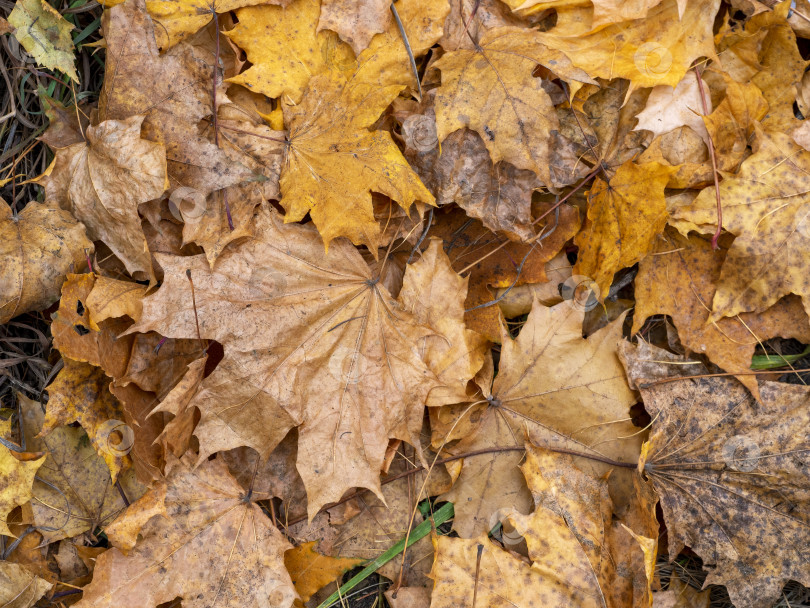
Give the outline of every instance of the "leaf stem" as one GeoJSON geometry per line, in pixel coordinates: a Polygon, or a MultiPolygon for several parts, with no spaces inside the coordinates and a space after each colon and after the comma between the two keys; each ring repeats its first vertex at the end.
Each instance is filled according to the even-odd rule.
{"type": "MultiPolygon", "coordinates": [[[[722,232],[722,208],[716,156],[713,142],[710,133],[708,139],[708,144],[712,165],[712,172],[715,188],[717,211],[717,227],[711,242],[714,250],[719,249],[719,239],[722,232]]],[[[699,68],[695,65],[695,73],[703,108],[704,117],[709,114],[708,105],[705,91],[699,68]]]]}

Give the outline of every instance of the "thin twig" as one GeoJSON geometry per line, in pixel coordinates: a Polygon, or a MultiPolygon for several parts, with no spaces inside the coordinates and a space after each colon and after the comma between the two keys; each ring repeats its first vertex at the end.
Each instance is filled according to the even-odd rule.
{"type": "MultiPolygon", "coordinates": [[[[719,239],[722,232],[722,208],[716,156],[713,142],[710,133],[707,139],[712,165],[712,171],[715,189],[717,212],[717,228],[711,242],[713,250],[719,249],[719,239]]],[[[695,73],[703,108],[704,117],[709,114],[708,104],[704,87],[699,68],[695,65],[695,73]]]]}

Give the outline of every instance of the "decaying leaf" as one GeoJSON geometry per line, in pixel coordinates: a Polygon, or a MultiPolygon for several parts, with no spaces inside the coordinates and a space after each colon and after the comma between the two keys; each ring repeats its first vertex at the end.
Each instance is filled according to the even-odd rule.
{"type": "Polygon", "coordinates": [[[31,202],[16,216],[5,202],[0,198],[0,256],[3,261],[0,271],[0,323],[5,323],[19,314],[48,307],[58,299],[59,291],[66,274],[70,272],[78,272],[86,266],[86,255],[92,253],[93,246],[86,236],[84,226],[67,212],[53,205],[45,205],[31,202]]]}
{"type": "MultiPolygon", "coordinates": [[[[258,4],[270,4],[287,5],[291,0],[222,0],[207,2],[203,0],[148,0],[146,6],[153,20],[157,24],[156,33],[157,42],[160,49],[165,51],[179,42],[192,36],[207,25],[217,13],[223,13],[258,4]]],[[[119,4],[124,0],[104,0],[104,6],[111,7],[119,4]]]]}
{"type": "Polygon", "coordinates": [[[78,84],[79,79],[74,66],[75,52],[71,32],[75,27],[45,0],[18,0],[8,18],[8,23],[16,28],[13,34],[26,51],[43,67],[62,71],[78,84]]]}
{"type": "MultiPolygon", "coordinates": [[[[535,498],[535,510],[528,516],[509,508],[501,517],[514,523],[514,531],[503,537],[507,550],[523,537],[528,545],[529,563],[494,544],[483,534],[471,539],[439,537],[435,544],[437,553],[432,574],[435,583],[431,607],[516,606],[522,607],[545,606],[617,607],[649,606],[651,600],[643,572],[640,581],[635,581],[629,564],[633,553],[644,560],[641,548],[630,549],[611,534],[611,505],[606,480],[595,480],[574,467],[570,458],[529,446],[523,472],[535,498]]],[[[657,528],[653,509],[647,515],[652,532],[657,528]]],[[[631,535],[622,529],[628,540],[631,535]]]]}
{"type": "MultiPolygon", "coordinates": [[[[810,342],[810,324],[798,298],[794,295],[784,298],[760,315],[748,313],[707,323],[711,311],[710,306],[725,255],[725,250],[713,251],[709,238],[695,235],[686,238],[669,228],[665,236],[657,239],[652,254],[640,262],[635,291],[636,307],[632,332],[639,331],[647,318],[655,314],[668,314],[676,326],[681,343],[694,352],[706,354],[713,363],[730,372],[749,372],[751,359],[758,344],[775,336],[794,337],[804,342],[810,342]]],[[[756,376],[745,375],[737,377],[758,399],[759,391],[756,376]]]]}
{"type": "Polygon", "coordinates": [[[539,238],[531,245],[508,241],[505,237],[499,237],[485,230],[482,225],[455,209],[436,215],[436,225],[431,233],[444,239],[444,248],[456,272],[464,271],[469,273],[468,295],[465,304],[465,319],[468,328],[477,331],[493,342],[499,342],[501,338],[502,315],[495,301],[494,289],[546,281],[545,263],[555,257],[566,241],[578,232],[580,224],[579,213],[576,208],[564,205],[557,211],[550,211],[551,204],[540,204],[535,211],[536,216],[547,216],[535,225],[539,238]]]}
{"type": "Polygon", "coordinates": [[[408,267],[399,298],[405,308],[420,323],[437,330],[438,335],[425,337],[422,358],[444,386],[434,388],[428,395],[427,405],[439,405],[467,400],[467,382],[478,373],[484,363],[488,342],[483,336],[465,327],[463,306],[466,299],[468,281],[455,273],[439,239],[434,239],[419,261],[408,267]]]}
{"type": "Polygon", "coordinates": [[[120,403],[110,392],[109,387],[112,380],[98,367],[64,358],[64,367],[47,388],[49,396],[46,415],[40,435],[46,435],[58,426],[78,422],[86,432],[95,450],[104,460],[110,470],[113,483],[129,459],[126,455],[132,446],[133,432],[122,422],[123,414],[120,403]]]}
{"type": "MultiPolygon", "coordinates": [[[[347,241],[335,241],[326,257],[312,225],[283,224],[277,214],[263,211],[257,218],[257,238],[225,251],[212,272],[203,257],[158,256],[167,276],[155,295],[145,299],[141,321],[129,331],[153,330],[165,336],[193,338],[199,335],[224,343],[226,356],[190,403],[199,408],[203,416],[195,432],[201,443],[201,459],[210,453],[247,445],[266,457],[293,426],[300,426],[297,466],[307,487],[310,517],[324,504],[339,499],[346,489],[358,486],[379,491],[379,472],[389,438],[399,438],[417,446],[424,403],[430,390],[444,384],[422,360],[419,345],[426,336],[442,333],[419,322],[375,280],[359,253],[347,241]],[[192,276],[196,297],[195,313],[187,271],[192,276]]],[[[447,339],[461,353],[467,346],[447,339]]]]}
{"type": "Polygon", "coordinates": [[[33,492],[32,505],[35,524],[48,543],[87,532],[93,533],[97,527],[103,528],[128,506],[120,492],[123,491],[128,500],[136,500],[144,490],[134,479],[134,475],[129,473],[121,478],[121,491],[113,484],[107,464],[95,451],[88,437],[81,428],[63,426],[55,429],[40,440],[41,449],[47,452],[47,457],[38,473],[33,492]]]}
{"type": "Polygon", "coordinates": [[[351,46],[356,54],[360,54],[368,45],[374,34],[384,32],[391,20],[390,5],[387,0],[323,0],[318,23],[318,31],[328,29],[337,32],[343,40],[351,46]]]}
{"type": "Polygon", "coordinates": [[[475,50],[460,50],[444,55],[435,65],[442,73],[442,85],[437,92],[435,103],[438,137],[443,140],[454,131],[466,127],[478,132],[486,145],[493,162],[504,160],[518,168],[534,171],[546,184],[550,184],[549,162],[551,133],[559,127],[550,98],[543,87],[543,79],[530,76],[536,66],[542,64],[551,68],[561,76],[592,83],[584,72],[570,65],[565,56],[543,46],[534,31],[515,28],[501,28],[487,33],[475,50]]]}
{"type": "Polygon", "coordinates": [[[139,273],[148,278],[152,276],[151,261],[138,214],[138,205],[162,195],[169,185],[166,172],[166,152],[163,146],[141,138],[141,128],[145,117],[136,115],[124,120],[108,120],[86,129],[86,142],[74,144],[58,151],[51,171],[44,182],[47,195],[71,212],[86,225],[90,239],[103,241],[125,265],[130,273],[139,273]]]}
{"type": "Polygon", "coordinates": [[[805,430],[810,420],[810,392],[806,386],[761,381],[759,403],[733,377],[677,378],[706,372],[701,364],[681,365],[684,359],[642,342],[637,347],[624,342],[619,351],[630,379],[641,392],[645,407],[653,418],[651,434],[639,462],[639,469],[652,483],[660,498],[668,530],[670,559],[674,559],[685,545],[700,555],[709,574],[705,583],[725,584],[734,605],[743,608],[763,608],[773,605],[788,579],[810,584],[810,566],[805,539],[810,521],[810,506],[807,498],[810,481],[806,456],[809,448],[805,430]],[[672,378],[677,380],[656,385],[656,380],[672,378]]]}
{"type": "Polygon", "coordinates": [[[53,587],[53,584],[33,574],[24,567],[10,562],[0,561],[0,601],[4,608],[30,608],[49,590],[53,587]]]}
{"type": "MultiPolygon", "coordinates": [[[[142,133],[144,138],[165,145],[167,168],[171,190],[181,187],[192,188],[204,197],[212,191],[261,178],[215,145],[200,128],[200,122],[210,120],[213,113],[211,94],[212,67],[187,43],[179,43],[170,52],[160,55],[155,41],[154,26],[148,14],[143,0],[129,0],[104,12],[102,21],[107,49],[107,70],[111,76],[106,79],[100,96],[98,112],[100,120],[124,120],[134,115],[145,115],[142,133]]],[[[224,98],[224,87],[220,94],[224,98]]]]}
{"type": "Polygon", "coordinates": [[[62,295],[59,308],[52,316],[51,332],[54,338],[53,344],[63,356],[102,368],[112,378],[120,377],[125,373],[134,337],[128,336],[120,336],[130,323],[128,319],[122,317],[103,321],[97,330],[93,329],[88,301],[97,279],[96,275],[89,273],[83,274],[69,274],[62,287],[62,295]]]}
{"type": "MultiPolygon", "coordinates": [[[[552,445],[628,463],[636,462],[643,434],[629,421],[629,408],[635,402],[615,353],[620,336],[623,317],[585,339],[581,336],[584,311],[567,301],[548,308],[536,302],[516,340],[504,334],[498,376],[473,405],[454,406],[434,415],[434,446],[448,440],[462,438],[450,451],[454,454],[462,454],[496,446],[522,446],[526,436],[537,445],[552,445]]],[[[453,487],[443,498],[456,504],[455,528],[464,538],[472,538],[490,529],[490,517],[501,507],[526,505],[525,491],[517,467],[522,455],[513,452],[496,454],[488,458],[473,458],[464,463],[453,487]]],[[[627,507],[632,490],[632,480],[625,470],[613,470],[610,480],[612,494],[620,509],[627,507]]],[[[598,462],[580,459],[577,466],[595,475],[601,475],[610,468],[598,462]]]]}
{"type": "MultiPolygon", "coordinates": [[[[737,175],[723,180],[720,186],[724,228],[737,235],[725,259],[712,303],[711,321],[749,311],[762,312],[784,296],[793,292],[803,298],[805,309],[809,309],[810,284],[802,270],[804,255],[810,241],[810,206],[805,182],[810,163],[810,152],[799,146],[786,133],[764,133],[760,130],[757,134],[754,154],[744,161],[737,175]]],[[[692,205],[680,208],[673,214],[676,219],[689,224],[678,226],[683,233],[691,227],[706,232],[713,231],[716,224],[716,205],[714,187],[703,189],[692,205]]]]}
{"type": "Polygon", "coordinates": [[[598,177],[589,193],[588,221],[575,240],[580,249],[573,274],[583,275],[593,280],[598,288],[597,298],[602,299],[608,296],[614,273],[639,261],[653,246],[655,237],[665,228],[667,215],[664,192],[669,176],[674,172],[674,168],[654,163],[639,165],[629,161],[620,167],[607,183],[598,177]]]}
{"type": "Polygon", "coordinates": [[[111,526],[109,534],[113,544],[140,533],[142,539],[126,553],[114,547],[98,558],[92,582],[85,588],[83,598],[76,606],[80,608],[125,605],[134,600],[137,605],[151,608],[180,596],[188,607],[265,605],[289,608],[297,595],[284,565],[284,552],[291,548],[281,533],[231,476],[223,460],[217,459],[192,469],[191,462],[174,460],[168,467],[166,479],[148,492],[111,526]]]}

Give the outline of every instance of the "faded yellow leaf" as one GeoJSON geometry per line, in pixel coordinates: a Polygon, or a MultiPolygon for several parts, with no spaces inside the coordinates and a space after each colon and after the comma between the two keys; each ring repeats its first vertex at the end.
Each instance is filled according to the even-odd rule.
{"type": "Polygon", "coordinates": [[[675,86],[681,81],[695,59],[702,56],[715,58],[712,26],[720,4],[719,0],[690,0],[681,17],[676,0],[664,0],[647,11],[646,17],[580,32],[575,35],[555,35],[555,29],[539,35],[539,42],[566,54],[574,65],[582,69],[591,76],[607,79],[625,78],[631,81],[631,89],[664,85],[675,86]]]}
{"type": "Polygon", "coordinates": [[[407,211],[415,200],[433,204],[435,199],[410,167],[388,132],[368,130],[403,86],[395,85],[379,88],[369,85],[354,87],[340,75],[333,72],[314,75],[301,104],[294,106],[284,106],[284,123],[290,129],[286,163],[280,178],[281,204],[287,212],[285,222],[300,221],[309,212],[327,248],[333,239],[343,235],[358,245],[366,245],[373,251],[377,251],[380,228],[373,214],[371,190],[389,196],[407,211]]]}
{"type": "Polygon", "coordinates": [[[487,32],[474,50],[461,49],[444,55],[434,64],[442,73],[442,86],[436,91],[435,106],[438,135],[440,142],[454,131],[466,127],[478,132],[486,145],[493,162],[504,160],[518,168],[532,170],[548,185],[551,181],[549,167],[551,132],[560,128],[551,100],[543,87],[543,79],[533,77],[532,72],[539,63],[545,65],[562,78],[592,82],[585,72],[572,66],[564,54],[544,47],[537,31],[513,27],[504,27],[487,32]]]}
{"type": "Polygon", "coordinates": [[[78,272],[86,266],[86,256],[93,252],[93,244],[86,236],[85,227],[68,212],[50,204],[31,202],[15,217],[10,207],[0,198],[0,257],[3,261],[0,267],[0,323],[5,323],[19,314],[48,307],[56,301],[63,281],[68,272],[78,272]]]}
{"type": "Polygon", "coordinates": [[[364,559],[332,557],[319,554],[315,550],[316,541],[311,541],[295,547],[287,551],[284,555],[284,564],[289,573],[296,591],[303,602],[307,602],[316,592],[328,584],[336,581],[339,585],[341,576],[347,571],[366,562],[364,559]]]}
{"type": "Polygon", "coordinates": [[[252,65],[247,70],[227,80],[246,87],[250,90],[270,97],[299,102],[311,77],[324,71],[333,70],[350,74],[355,66],[354,53],[348,45],[342,42],[331,31],[316,32],[321,6],[320,0],[297,0],[288,7],[274,6],[255,6],[237,10],[238,25],[224,34],[243,50],[252,65]]]}
{"type": "Polygon", "coordinates": [[[110,392],[109,386],[112,381],[101,368],[67,358],[63,358],[64,366],[52,383],[46,387],[49,396],[44,424],[41,434],[46,435],[57,426],[78,422],[88,435],[95,450],[104,460],[110,470],[113,482],[121,471],[129,462],[127,455],[134,441],[134,431],[122,421],[124,416],[120,403],[110,392]]]}
{"type": "Polygon", "coordinates": [[[666,224],[667,214],[664,191],[670,176],[677,169],[656,163],[637,165],[632,161],[628,161],[618,168],[614,176],[607,182],[598,176],[588,194],[589,200],[586,225],[575,239],[579,252],[573,274],[587,277],[596,283],[595,295],[600,301],[608,296],[614,274],[623,268],[628,267],[642,259],[653,247],[656,236],[662,232],[666,224]]]}
{"type": "Polygon", "coordinates": [[[8,18],[9,23],[17,29],[12,33],[26,51],[43,67],[62,71],[78,84],[79,80],[74,64],[75,58],[75,49],[71,35],[74,26],[70,23],[54,8],[46,0],[18,0],[8,18]]]}

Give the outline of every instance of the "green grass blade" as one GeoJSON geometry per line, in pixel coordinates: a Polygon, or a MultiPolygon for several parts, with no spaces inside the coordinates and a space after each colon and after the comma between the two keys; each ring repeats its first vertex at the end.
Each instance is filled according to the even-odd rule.
{"type": "MultiPolygon", "coordinates": [[[[320,604],[317,608],[326,608],[332,605],[378,569],[404,550],[405,546],[405,537],[397,543],[365,566],[363,570],[347,582],[320,604]]],[[[454,517],[453,503],[446,503],[433,514],[433,523],[437,527],[454,517]]],[[[431,531],[431,522],[428,518],[413,529],[408,539],[408,547],[424,537],[431,531]]]]}
{"type": "Polygon", "coordinates": [[[810,354],[810,346],[807,346],[803,352],[791,355],[756,355],[752,357],[751,370],[762,370],[779,368],[787,365],[805,357],[810,354]]]}

